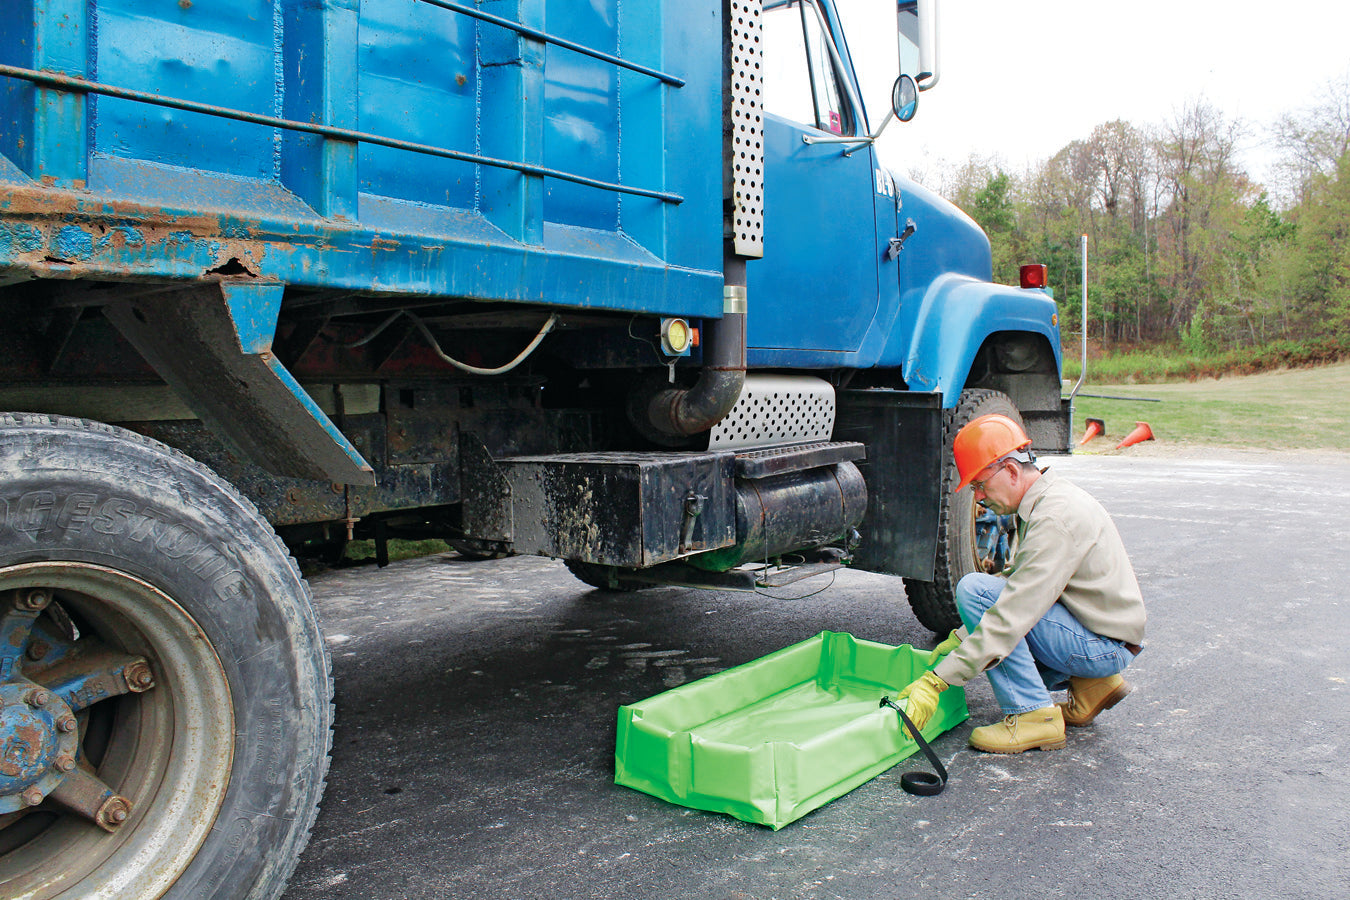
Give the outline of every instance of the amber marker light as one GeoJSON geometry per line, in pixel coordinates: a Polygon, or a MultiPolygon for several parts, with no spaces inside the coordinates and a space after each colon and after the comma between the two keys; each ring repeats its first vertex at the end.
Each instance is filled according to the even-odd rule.
{"type": "Polygon", "coordinates": [[[681,356],[688,355],[693,343],[692,330],[687,320],[680,318],[668,318],[662,320],[660,332],[663,352],[669,356],[681,356]]]}

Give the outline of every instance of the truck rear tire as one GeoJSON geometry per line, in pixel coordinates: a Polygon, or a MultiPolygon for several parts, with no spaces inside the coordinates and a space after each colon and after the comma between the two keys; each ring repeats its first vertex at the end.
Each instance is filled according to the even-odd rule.
{"type": "Polygon", "coordinates": [[[994,390],[972,389],[963,392],[956,407],[944,413],[944,450],[936,563],[932,582],[904,578],[906,595],[917,620],[935,633],[944,634],[962,624],[956,608],[954,593],[956,585],[963,576],[971,572],[1001,569],[1000,559],[981,554],[977,549],[980,527],[989,528],[997,525],[981,525],[976,522],[977,507],[970,491],[952,492],[960,480],[952,456],[952,445],[955,434],[971,420],[983,415],[996,413],[1008,416],[1021,424],[1022,418],[1014,403],[1006,394],[994,390]]]}
{"type": "Polygon", "coordinates": [[[446,543],[464,559],[472,561],[485,561],[503,559],[510,554],[489,542],[471,538],[447,538],[446,543]]]}
{"type": "Polygon", "coordinates": [[[39,735],[48,752],[28,754],[29,767],[0,765],[0,882],[7,896],[73,897],[274,898],[280,895],[309,837],[328,770],[332,714],[329,660],[306,585],[280,540],[254,508],[211,470],[152,440],[114,427],[76,419],[0,413],[0,628],[7,640],[0,653],[0,745],[12,750],[5,737],[39,735]]]}

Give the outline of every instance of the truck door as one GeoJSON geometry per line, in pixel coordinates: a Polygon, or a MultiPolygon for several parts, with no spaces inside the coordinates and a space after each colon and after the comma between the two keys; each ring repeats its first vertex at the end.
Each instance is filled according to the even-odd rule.
{"type": "Polygon", "coordinates": [[[849,73],[827,25],[825,10],[814,0],[770,0],[764,4],[763,33],[765,69],[764,173],[765,257],[748,268],[749,309],[748,334],[752,365],[830,365],[828,358],[801,359],[800,354],[775,354],[773,350],[856,351],[878,307],[878,250],[874,212],[874,158],[870,145],[807,144],[804,135],[841,136],[866,133],[867,125],[849,73]]]}

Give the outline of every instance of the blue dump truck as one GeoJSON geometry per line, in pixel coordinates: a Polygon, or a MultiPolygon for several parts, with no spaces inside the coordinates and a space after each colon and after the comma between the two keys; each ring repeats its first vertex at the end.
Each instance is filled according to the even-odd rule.
{"type": "Polygon", "coordinates": [[[937,631],[955,624],[951,585],[964,572],[1001,565],[1003,525],[951,491],[949,437],[967,419],[992,410],[1020,417],[1043,450],[1069,446],[1055,305],[1033,266],[1023,286],[992,285],[989,241],[966,215],[879,161],[875,136],[908,120],[937,77],[935,0],[96,0],[7,0],[0,22],[0,312],[0,670],[0,893],[7,897],[277,897],[316,818],[330,750],[332,685],[325,643],[295,558],[340,554],[349,540],[442,537],[468,555],[537,554],[561,559],[582,582],[611,591],[666,583],[740,590],[787,583],[843,565],[901,576],[917,618],[937,631]]]}

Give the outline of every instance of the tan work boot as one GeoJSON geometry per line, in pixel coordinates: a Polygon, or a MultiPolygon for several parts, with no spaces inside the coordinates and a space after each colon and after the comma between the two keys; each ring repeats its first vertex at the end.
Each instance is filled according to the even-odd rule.
{"type": "Polygon", "coordinates": [[[986,752],[1010,754],[1032,749],[1054,750],[1066,747],[1064,718],[1061,710],[1057,705],[1025,713],[1005,716],[1002,722],[976,728],[970,733],[970,743],[973,748],[986,752]]]}
{"type": "Polygon", "coordinates": [[[1099,713],[1114,706],[1132,691],[1132,687],[1119,673],[1105,678],[1090,678],[1070,677],[1067,703],[1058,704],[1062,711],[1066,726],[1081,727],[1091,724],[1099,713]]]}

